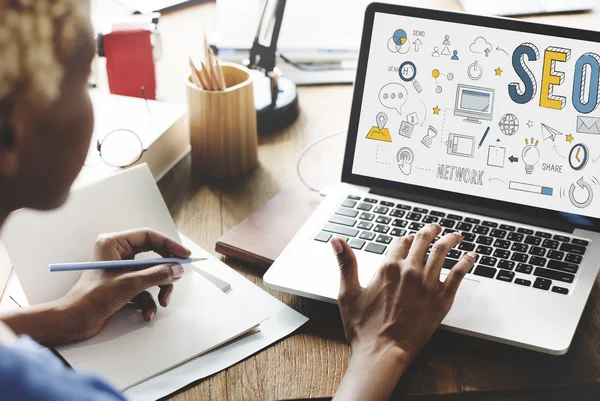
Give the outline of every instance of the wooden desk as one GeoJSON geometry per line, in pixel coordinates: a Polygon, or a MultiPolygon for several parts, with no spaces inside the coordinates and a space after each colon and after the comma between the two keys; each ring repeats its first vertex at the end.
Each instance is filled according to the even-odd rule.
{"type": "MultiPolygon", "coordinates": [[[[582,377],[580,389],[589,397],[594,383],[599,384],[600,360],[585,355],[589,347],[600,350],[600,314],[595,306],[600,302],[600,291],[596,285],[571,351],[565,357],[553,357],[440,331],[401,382],[396,393],[404,399],[428,399],[432,395],[442,395],[444,400],[462,396],[458,399],[529,400],[578,399],[569,385],[574,377],[582,377]],[[555,366],[555,370],[546,368],[538,375],[530,374],[540,366],[555,366]],[[515,387],[519,377],[528,378],[515,387]],[[546,390],[533,391],[541,387],[546,390]]],[[[260,167],[249,175],[230,181],[211,182],[191,177],[189,157],[175,167],[160,183],[161,191],[180,230],[208,250],[213,249],[218,238],[264,204],[285,187],[299,183],[295,170],[295,161],[304,147],[315,139],[346,128],[351,104],[352,90],[350,86],[299,88],[301,115],[295,124],[280,133],[260,138],[260,167]]],[[[350,351],[345,342],[338,311],[334,306],[273,291],[269,292],[311,319],[299,332],[233,367],[178,392],[172,400],[272,400],[331,397],[338,385],[346,368],[350,351]]],[[[182,82],[187,72],[186,55],[200,52],[202,32],[213,30],[216,5],[209,3],[163,16],[161,23],[164,47],[163,60],[158,63],[159,94],[164,100],[185,102],[185,94],[182,82]]],[[[597,14],[539,17],[535,19],[543,22],[594,29],[599,19],[597,14]]],[[[109,16],[127,11],[111,2],[97,0],[93,2],[96,20],[107,20],[109,16]]],[[[436,8],[459,9],[457,2],[450,0],[413,0],[405,3],[436,8]]],[[[233,263],[228,264],[262,287],[261,273],[233,263]]],[[[339,164],[331,164],[332,175],[338,178],[339,164]]]]}

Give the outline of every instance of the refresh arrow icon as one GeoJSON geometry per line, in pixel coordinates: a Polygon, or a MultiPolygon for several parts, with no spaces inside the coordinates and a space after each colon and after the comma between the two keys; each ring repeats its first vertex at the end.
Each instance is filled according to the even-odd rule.
{"type": "Polygon", "coordinates": [[[578,181],[570,186],[569,191],[569,199],[574,206],[578,208],[586,208],[592,203],[593,199],[593,190],[592,186],[581,177],[578,181]],[[575,198],[575,192],[577,188],[587,191],[587,198],[582,202],[575,198]]]}

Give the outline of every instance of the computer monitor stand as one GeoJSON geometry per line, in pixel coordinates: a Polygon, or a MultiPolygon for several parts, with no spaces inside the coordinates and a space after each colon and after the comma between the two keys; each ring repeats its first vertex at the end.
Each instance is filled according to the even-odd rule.
{"type": "Polygon", "coordinates": [[[470,118],[470,117],[463,120],[465,122],[476,124],[481,124],[481,120],[480,120],[476,118],[470,118]]]}

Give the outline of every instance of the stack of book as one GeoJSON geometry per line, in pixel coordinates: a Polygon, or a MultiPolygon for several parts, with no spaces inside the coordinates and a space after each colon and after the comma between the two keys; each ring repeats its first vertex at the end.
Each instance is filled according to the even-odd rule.
{"type": "Polygon", "coordinates": [[[128,168],[145,163],[149,166],[154,178],[158,181],[173,167],[190,152],[190,143],[186,117],[187,107],[183,105],[103,93],[92,91],[91,96],[94,110],[95,120],[94,132],[86,162],[75,182],[74,187],[82,186],[111,176],[124,169],[109,166],[104,163],[98,153],[97,142],[115,130],[129,130],[134,132],[141,140],[144,150],[140,159],[134,164],[128,168]]]}

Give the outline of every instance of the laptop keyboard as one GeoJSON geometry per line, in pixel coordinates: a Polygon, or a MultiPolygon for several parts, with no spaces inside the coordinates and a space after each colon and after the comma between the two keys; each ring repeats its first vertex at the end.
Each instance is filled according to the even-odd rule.
{"type": "Polygon", "coordinates": [[[359,196],[349,195],[339,206],[335,212],[314,239],[326,243],[333,237],[339,237],[345,240],[354,250],[383,255],[394,238],[415,233],[428,223],[439,223],[443,228],[441,235],[459,231],[463,237],[463,242],[451,250],[444,263],[444,269],[451,269],[465,252],[474,251],[477,255],[477,262],[469,273],[482,277],[566,295],[575,278],[589,242],[585,240],[533,229],[433,210],[380,200],[372,197],[363,198],[359,196]]]}

